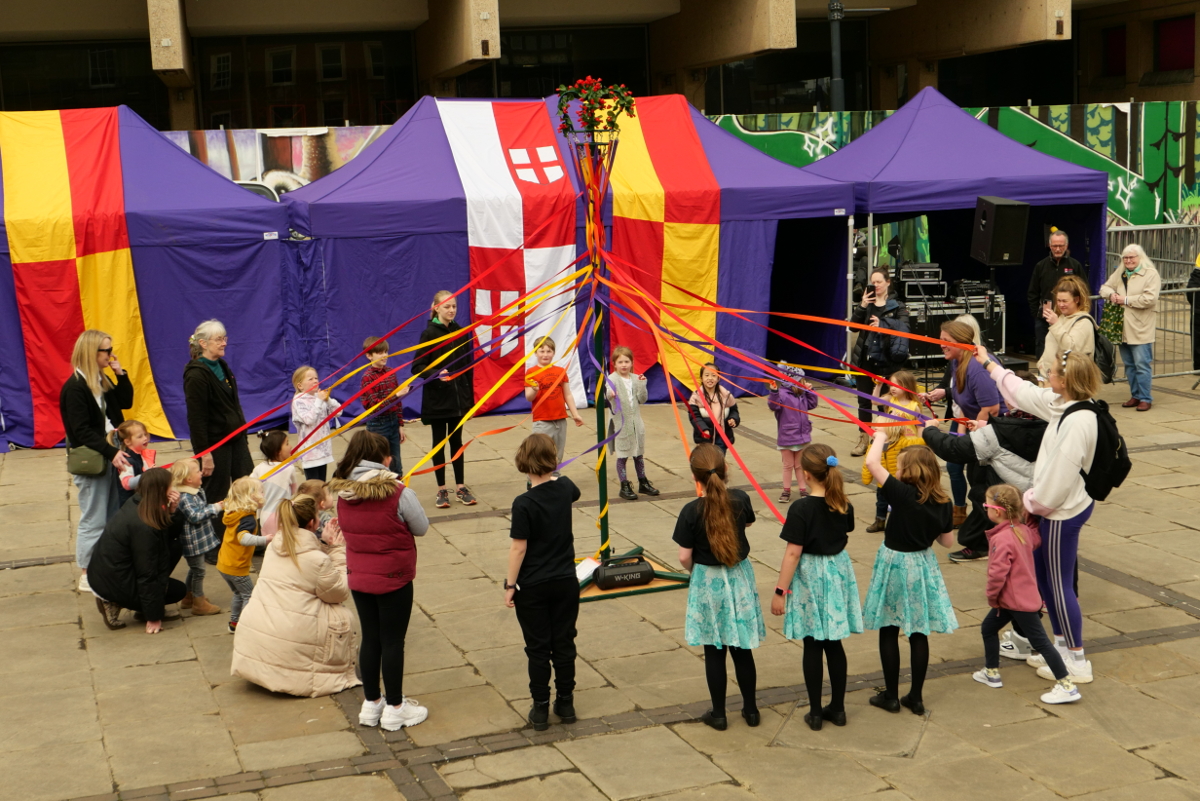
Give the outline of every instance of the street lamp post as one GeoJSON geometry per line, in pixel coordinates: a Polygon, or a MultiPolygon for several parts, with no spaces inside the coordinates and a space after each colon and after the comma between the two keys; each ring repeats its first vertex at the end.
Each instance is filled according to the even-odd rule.
{"type": "Polygon", "coordinates": [[[830,22],[832,59],[831,98],[832,110],[836,112],[845,111],[845,99],[844,82],[842,76],[842,61],[840,27],[840,23],[844,16],[844,4],[838,0],[830,0],[828,7],[828,17],[830,22]]]}

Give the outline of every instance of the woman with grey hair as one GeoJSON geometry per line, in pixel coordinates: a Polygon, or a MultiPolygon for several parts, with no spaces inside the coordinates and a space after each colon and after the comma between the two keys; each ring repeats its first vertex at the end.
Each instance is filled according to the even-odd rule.
{"type": "Polygon", "coordinates": [[[1122,252],[1122,266],[1116,269],[1099,290],[1104,301],[1124,307],[1124,313],[1121,342],[1119,348],[1131,391],[1131,398],[1121,405],[1127,408],[1136,407],[1138,412],[1147,411],[1152,407],[1151,382],[1158,299],[1161,288],[1161,279],[1154,265],[1140,245],[1130,244],[1122,252]]]}
{"type": "MultiPolygon", "coordinates": [[[[193,356],[184,369],[184,390],[189,431],[194,453],[200,454],[246,424],[240,402],[236,379],[224,357],[228,341],[226,329],[220,321],[213,319],[201,323],[188,341],[193,356]]],[[[246,433],[242,432],[200,459],[204,490],[209,503],[223,501],[233,480],[250,474],[254,468],[246,433]]]]}

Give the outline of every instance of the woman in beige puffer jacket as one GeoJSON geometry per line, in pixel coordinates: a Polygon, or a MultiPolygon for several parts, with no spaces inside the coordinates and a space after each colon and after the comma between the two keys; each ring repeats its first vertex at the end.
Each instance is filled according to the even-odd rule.
{"type": "Polygon", "coordinates": [[[344,604],[351,597],[346,575],[345,545],[336,527],[327,545],[314,535],[318,507],[313,497],[301,496],[279,503],[279,532],[267,549],[254,594],[242,613],[235,636],[231,673],[270,690],[305,697],[327,696],[362,683],[355,675],[356,642],[352,613],[344,604]]]}

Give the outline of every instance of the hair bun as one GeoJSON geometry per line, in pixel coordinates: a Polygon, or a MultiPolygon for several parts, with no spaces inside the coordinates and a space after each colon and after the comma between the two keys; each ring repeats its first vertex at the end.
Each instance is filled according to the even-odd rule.
{"type": "Polygon", "coordinates": [[[260,440],[264,440],[270,432],[266,430],[262,430],[258,432],[257,431],[256,435],[260,440]]]}
{"type": "Polygon", "coordinates": [[[831,455],[826,458],[826,465],[830,467],[834,467],[838,466],[838,461],[837,456],[831,455]]]}

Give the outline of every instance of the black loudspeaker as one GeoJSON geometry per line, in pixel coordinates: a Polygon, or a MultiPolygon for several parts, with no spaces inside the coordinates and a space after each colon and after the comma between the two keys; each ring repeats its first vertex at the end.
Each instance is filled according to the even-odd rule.
{"type": "Polygon", "coordinates": [[[1005,266],[1022,264],[1023,260],[1029,210],[1029,204],[996,197],[980,196],[977,201],[970,255],[976,260],[988,266],[1005,266]]]}

